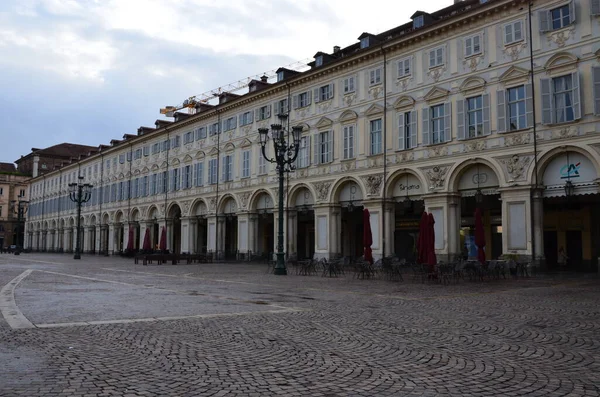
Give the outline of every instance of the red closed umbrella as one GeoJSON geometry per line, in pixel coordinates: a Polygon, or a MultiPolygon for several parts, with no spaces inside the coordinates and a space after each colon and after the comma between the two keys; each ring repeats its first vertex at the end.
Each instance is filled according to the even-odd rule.
{"type": "Polygon", "coordinates": [[[363,209],[363,221],[364,225],[363,232],[363,236],[364,256],[365,260],[372,264],[373,264],[373,259],[371,246],[372,244],[372,232],[370,222],[370,215],[368,209],[363,209]]]}
{"type": "Polygon", "coordinates": [[[167,243],[166,228],[164,225],[161,232],[161,236],[159,245],[159,249],[162,251],[166,251],[167,249],[167,243]]]}
{"type": "Polygon", "coordinates": [[[133,251],[134,243],[134,231],[130,226],[128,233],[128,238],[127,251],[133,251]]]}
{"type": "Polygon", "coordinates": [[[478,249],[478,261],[482,264],[484,264],[486,260],[485,251],[484,249],[486,244],[485,240],[485,236],[483,223],[482,216],[480,208],[477,208],[475,212],[475,244],[478,249]]]}
{"type": "Polygon", "coordinates": [[[151,245],[150,236],[150,232],[149,228],[146,228],[142,249],[145,251],[149,251],[152,249],[151,245]]]}
{"type": "Polygon", "coordinates": [[[423,212],[419,225],[419,233],[417,241],[417,262],[421,264],[427,262],[427,245],[428,217],[426,212],[423,212]]]}
{"type": "Polygon", "coordinates": [[[427,238],[427,264],[432,268],[437,264],[437,260],[435,252],[435,234],[434,227],[435,221],[432,213],[429,213],[428,216],[427,229],[428,227],[427,238]]]}

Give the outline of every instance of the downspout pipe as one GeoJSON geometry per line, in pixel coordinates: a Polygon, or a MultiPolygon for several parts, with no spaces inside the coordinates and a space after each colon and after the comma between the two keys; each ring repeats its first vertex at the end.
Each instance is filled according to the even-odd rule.
{"type": "MultiPolygon", "coordinates": [[[[529,42],[530,58],[530,69],[532,93],[533,119],[533,134],[534,156],[534,189],[531,194],[531,199],[532,207],[535,205],[535,191],[539,188],[538,171],[538,160],[537,137],[536,97],[535,92],[535,83],[534,62],[532,38],[533,37],[532,24],[532,7],[533,1],[528,3],[529,35],[528,42],[529,42]]],[[[534,227],[535,223],[535,214],[538,208],[533,208],[530,212],[531,213],[532,243],[532,261],[535,261],[538,256],[536,242],[534,227]]]]}
{"type": "Polygon", "coordinates": [[[383,80],[384,96],[382,128],[383,140],[383,169],[381,205],[382,227],[382,260],[386,255],[386,243],[387,245],[386,236],[386,206],[385,189],[387,174],[387,55],[383,46],[380,47],[383,55],[383,80]]]}

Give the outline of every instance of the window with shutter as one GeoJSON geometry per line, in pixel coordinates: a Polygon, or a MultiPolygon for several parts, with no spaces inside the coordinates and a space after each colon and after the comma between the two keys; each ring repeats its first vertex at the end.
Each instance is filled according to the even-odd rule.
{"type": "Polygon", "coordinates": [[[504,45],[510,45],[524,40],[523,31],[522,27],[524,23],[520,20],[518,21],[514,21],[505,25],[504,26],[504,45]]]}
{"type": "Polygon", "coordinates": [[[472,36],[465,39],[465,57],[469,57],[475,55],[477,55],[481,53],[481,42],[480,44],[481,39],[480,35],[474,35],[476,36],[472,36]]]}
{"type": "Polygon", "coordinates": [[[350,159],[355,157],[354,152],[355,142],[355,132],[354,134],[355,126],[353,125],[343,126],[343,159],[350,159]]]}
{"type": "Polygon", "coordinates": [[[380,68],[376,68],[378,69],[374,69],[369,72],[369,78],[370,84],[371,86],[376,85],[381,83],[381,77],[382,69],[380,68]]]}
{"type": "Polygon", "coordinates": [[[547,125],[555,123],[554,122],[553,100],[552,95],[552,83],[551,79],[540,79],[541,87],[542,109],[542,123],[547,125]]]}
{"type": "Polygon", "coordinates": [[[398,119],[398,150],[408,149],[412,147],[411,141],[413,133],[412,128],[414,128],[413,119],[414,119],[413,112],[409,111],[402,113],[398,113],[397,117],[398,119]]]}
{"type": "Polygon", "coordinates": [[[382,154],[382,119],[370,120],[370,154],[373,155],[382,154]]]}
{"type": "Polygon", "coordinates": [[[299,148],[296,164],[296,168],[307,168],[310,164],[310,136],[305,136],[301,138],[299,148]]]}
{"type": "Polygon", "coordinates": [[[417,111],[415,110],[410,112],[410,125],[409,129],[410,133],[410,143],[409,148],[413,148],[417,147],[417,111]]]}
{"type": "Polygon", "coordinates": [[[556,123],[560,123],[572,121],[576,119],[576,114],[579,103],[579,99],[574,95],[579,93],[578,74],[573,74],[557,77],[552,79],[552,98],[554,113],[553,117],[556,123]]]}
{"type": "Polygon", "coordinates": [[[403,78],[411,76],[411,58],[404,58],[406,59],[399,60],[398,63],[398,71],[397,69],[398,78],[403,78]]]}
{"type": "Polygon", "coordinates": [[[445,122],[444,105],[443,104],[439,105],[433,106],[430,109],[431,114],[429,119],[430,129],[430,144],[436,144],[441,143],[445,141],[444,137],[445,129],[445,122]]]}
{"type": "Polygon", "coordinates": [[[343,80],[343,86],[344,94],[355,92],[355,80],[354,76],[350,76],[352,77],[348,77],[343,80]]]}
{"type": "Polygon", "coordinates": [[[445,48],[441,47],[429,51],[429,68],[433,68],[441,66],[444,64],[444,49],[445,48]]]}
{"type": "Polygon", "coordinates": [[[600,67],[592,67],[593,88],[594,102],[594,115],[600,115],[600,67]]]}
{"type": "Polygon", "coordinates": [[[591,10],[591,15],[594,16],[600,16],[600,0],[590,0],[591,4],[590,6],[591,10]]]}
{"type": "Polygon", "coordinates": [[[242,178],[246,178],[250,177],[250,155],[251,151],[247,150],[243,152],[242,167],[242,178]]]}

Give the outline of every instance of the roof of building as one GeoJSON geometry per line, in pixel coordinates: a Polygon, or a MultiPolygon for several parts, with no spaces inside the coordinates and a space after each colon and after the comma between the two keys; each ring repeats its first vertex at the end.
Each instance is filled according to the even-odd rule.
{"type": "Polygon", "coordinates": [[[97,146],[90,146],[71,143],[63,143],[55,145],[43,149],[37,148],[32,148],[30,153],[26,155],[15,161],[17,164],[24,159],[34,155],[40,156],[44,156],[69,159],[73,157],[78,157],[82,154],[86,154],[92,151],[97,151],[97,146]]]}
{"type": "Polygon", "coordinates": [[[16,167],[14,163],[8,163],[0,162],[0,172],[16,172],[16,167]]]}

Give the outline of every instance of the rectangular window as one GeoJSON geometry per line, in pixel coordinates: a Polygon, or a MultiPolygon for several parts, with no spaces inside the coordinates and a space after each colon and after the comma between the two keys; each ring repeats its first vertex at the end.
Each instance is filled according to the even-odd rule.
{"type": "Polygon", "coordinates": [[[125,162],[125,156],[126,155],[122,154],[120,155],[119,156],[119,164],[124,164],[125,162]]]}
{"type": "Polygon", "coordinates": [[[280,100],[275,103],[275,107],[276,115],[283,114],[287,114],[288,112],[288,102],[287,97],[286,99],[280,100]]]}
{"type": "Polygon", "coordinates": [[[113,160],[112,164],[114,169],[117,165],[117,157],[115,157],[111,160],[113,160]]]}
{"type": "Polygon", "coordinates": [[[170,191],[176,191],[180,189],[180,182],[181,176],[180,169],[176,168],[171,171],[171,174],[170,191]]]}
{"type": "Polygon", "coordinates": [[[150,147],[148,145],[143,147],[143,156],[148,156],[150,153],[150,147]]]}
{"type": "Polygon", "coordinates": [[[131,152],[127,152],[126,156],[127,158],[127,162],[131,162],[132,161],[132,157],[133,153],[131,152]]]}
{"type": "Polygon", "coordinates": [[[142,179],[141,188],[141,196],[146,197],[148,194],[148,176],[144,176],[142,179]]]}
{"type": "Polygon", "coordinates": [[[209,126],[209,136],[213,136],[219,134],[220,132],[219,123],[214,123],[209,126]]]}
{"type": "Polygon", "coordinates": [[[355,126],[353,125],[343,126],[343,159],[349,159],[354,158],[355,136],[355,126]]]}
{"type": "Polygon", "coordinates": [[[184,167],[183,172],[183,189],[188,189],[192,187],[192,165],[188,165],[184,167]]]}
{"type": "Polygon", "coordinates": [[[444,49],[445,48],[441,47],[436,49],[430,50],[429,55],[429,68],[433,68],[441,66],[444,64],[444,49]]]}
{"type": "Polygon", "coordinates": [[[259,120],[263,120],[267,119],[271,117],[271,107],[270,105],[266,105],[261,107],[258,109],[258,115],[257,119],[259,120]]]}
{"type": "Polygon", "coordinates": [[[398,145],[398,150],[408,149],[413,147],[411,140],[416,135],[416,131],[412,131],[416,126],[416,118],[414,112],[408,111],[398,115],[399,126],[398,145]]]}
{"type": "Polygon", "coordinates": [[[504,26],[504,45],[508,45],[519,42],[523,40],[522,21],[514,21],[504,26]]]}
{"type": "Polygon", "coordinates": [[[224,182],[232,181],[233,179],[233,155],[227,155],[223,157],[222,174],[222,178],[224,182]]]}
{"type": "MultiPolygon", "coordinates": [[[[19,194],[20,195],[17,197],[23,198],[21,197],[25,197],[25,191],[24,189],[20,189],[19,194]]],[[[1,195],[1,191],[0,193],[1,195]]]]}
{"type": "Polygon", "coordinates": [[[343,80],[343,86],[344,94],[352,93],[355,92],[355,76],[350,76],[352,77],[348,77],[343,80]]]}
{"type": "Polygon", "coordinates": [[[160,153],[160,143],[156,143],[152,145],[152,154],[156,154],[160,153]]]}
{"type": "Polygon", "coordinates": [[[242,165],[242,178],[246,178],[250,177],[250,154],[251,154],[250,150],[247,150],[243,152],[242,165]]]}
{"type": "Polygon", "coordinates": [[[195,164],[195,171],[194,169],[195,177],[195,186],[198,187],[203,186],[203,172],[204,174],[203,166],[203,162],[201,162],[195,164]]]}
{"type": "Polygon", "coordinates": [[[526,108],[525,87],[524,85],[512,88],[508,88],[507,92],[508,127],[510,132],[511,131],[527,128],[526,108]]]}
{"type": "Polygon", "coordinates": [[[443,104],[439,105],[430,107],[431,115],[431,143],[434,144],[445,142],[445,135],[444,137],[445,129],[445,119],[444,105],[443,104]]]}
{"type": "Polygon", "coordinates": [[[163,171],[161,176],[162,184],[161,193],[166,193],[168,189],[168,173],[167,171],[163,171]]]}
{"type": "Polygon", "coordinates": [[[571,24],[571,20],[570,9],[569,5],[566,5],[550,10],[550,18],[552,29],[554,30],[562,28],[571,24]]]}
{"type": "Polygon", "coordinates": [[[468,138],[473,138],[478,137],[483,135],[483,99],[481,95],[476,97],[469,98],[466,100],[466,104],[467,118],[466,116],[467,130],[468,138]]]}
{"type": "Polygon", "coordinates": [[[382,69],[380,68],[376,68],[378,69],[371,70],[369,73],[369,78],[370,84],[371,86],[376,85],[381,83],[381,79],[382,69]]]}
{"type": "Polygon", "coordinates": [[[232,130],[236,128],[236,117],[230,117],[224,121],[224,131],[228,131],[232,130]]]}
{"type": "Polygon", "coordinates": [[[187,144],[192,143],[194,140],[194,135],[192,131],[191,131],[184,134],[184,145],[187,144]]]}
{"type": "Polygon", "coordinates": [[[296,164],[297,168],[307,168],[310,164],[310,136],[304,136],[306,137],[301,137],[300,141],[298,154],[296,164]]]}
{"type": "Polygon", "coordinates": [[[308,92],[304,92],[304,93],[299,94],[297,98],[297,108],[301,108],[305,107],[309,105],[308,96],[308,92]]]}
{"type": "Polygon", "coordinates": [[[371,143],[370,154],[373,155],[382,154],[382,120],[380,119],[370,121],[370,137],[371,143]]]}
{"type": "Polygon", "coordinates": [[[416,29],[421,27],[424,26],[424,15],[419,15],[413,19],[413,28],[416,29]]]}
{"type": "Polygon", "coordinates": [[[468,57],[482,53],[481,52],[481,36],[479,35],[474,35],[476,36],[469,37],[465,39],[465,57],[468,57]]]}
{"type": "Polygon", "coordinates": [[[557,123],[573,121],[575,119],[573,103],[573,80],[572,75],[567,75],[565,76],[557,77],[552,79],[553,89],[553,98],[555,113],[555,119],[557,123]]]}
{"type": "Polygon", "coordinates": [[[133,181],[132,198],[137,198],[138,196],[139,182],[139,178],[135,178],[133,181]]]}
{"type": "Polygon", "coordinates": [[[403,78],[407,77],[411,75],[411,60],[410,58],[406,58],[399,61],[398,62],[398,78],[403,78]]]}
{"type": "Polygon", "coordinates": [[[331,139],[332,131],[326,131],[318,133],[318,138],[318,163],[321,164],[327,163],[332,160],[331,145],[331,139]]]}
{"type": "Polygon", "coordinates": [[[360,48],[363,49],[369,47],[369,37],[365,37],[360,40],[360,48]]]}
{"type": "Polygon", "coordinates": [[[329,99],[330,99],[330,89],[329,85],[327,85],[319,88],[319,97],[320,101],[325,101],[329,99]]]}
{"type": "Polygon", "coordinates": [[[205,139],[207,135],[206,128],[207,127],[200,127],[195,130],[195,140],[197,141],[201,139],[205,139]]]}
{"type": "Polygon", "coordinates": [[[240,117],[240,126],[244,126],[247,125],[252,124],[253,120],[253,112],[251,111],[250,111],[243,113],[240,117]]]}
{"type": "Polygon", "coordinates": [[[216,184],[218,180],[218,173],[217,175],[218,169],[218,159],[213,159],[209,160],[209,171],[208,169],[209,174],[209,178],[208,183],[211,184],[216,184]]]}
{"type": "Polygon", "coordinates": [[[150,177],[150,185],[149,189],[150,191],[150,195],[154,195],[158,193],[157,186],[157,174],[152,174],[150,177]]]}
{"type": "Polygon", "coordinates": [[[136,149],[134,153],[134,159],[136,160],[141,159],[143,155],[143,151],[142,148],[138,148],[140,149],[136,149]]]}
{"type": "Polygon", "coordinates": [[[315,66],[317,67],[322,66],[323,62],[323,58],[322,56],[318,56],[315,60],[315,66]]]}

